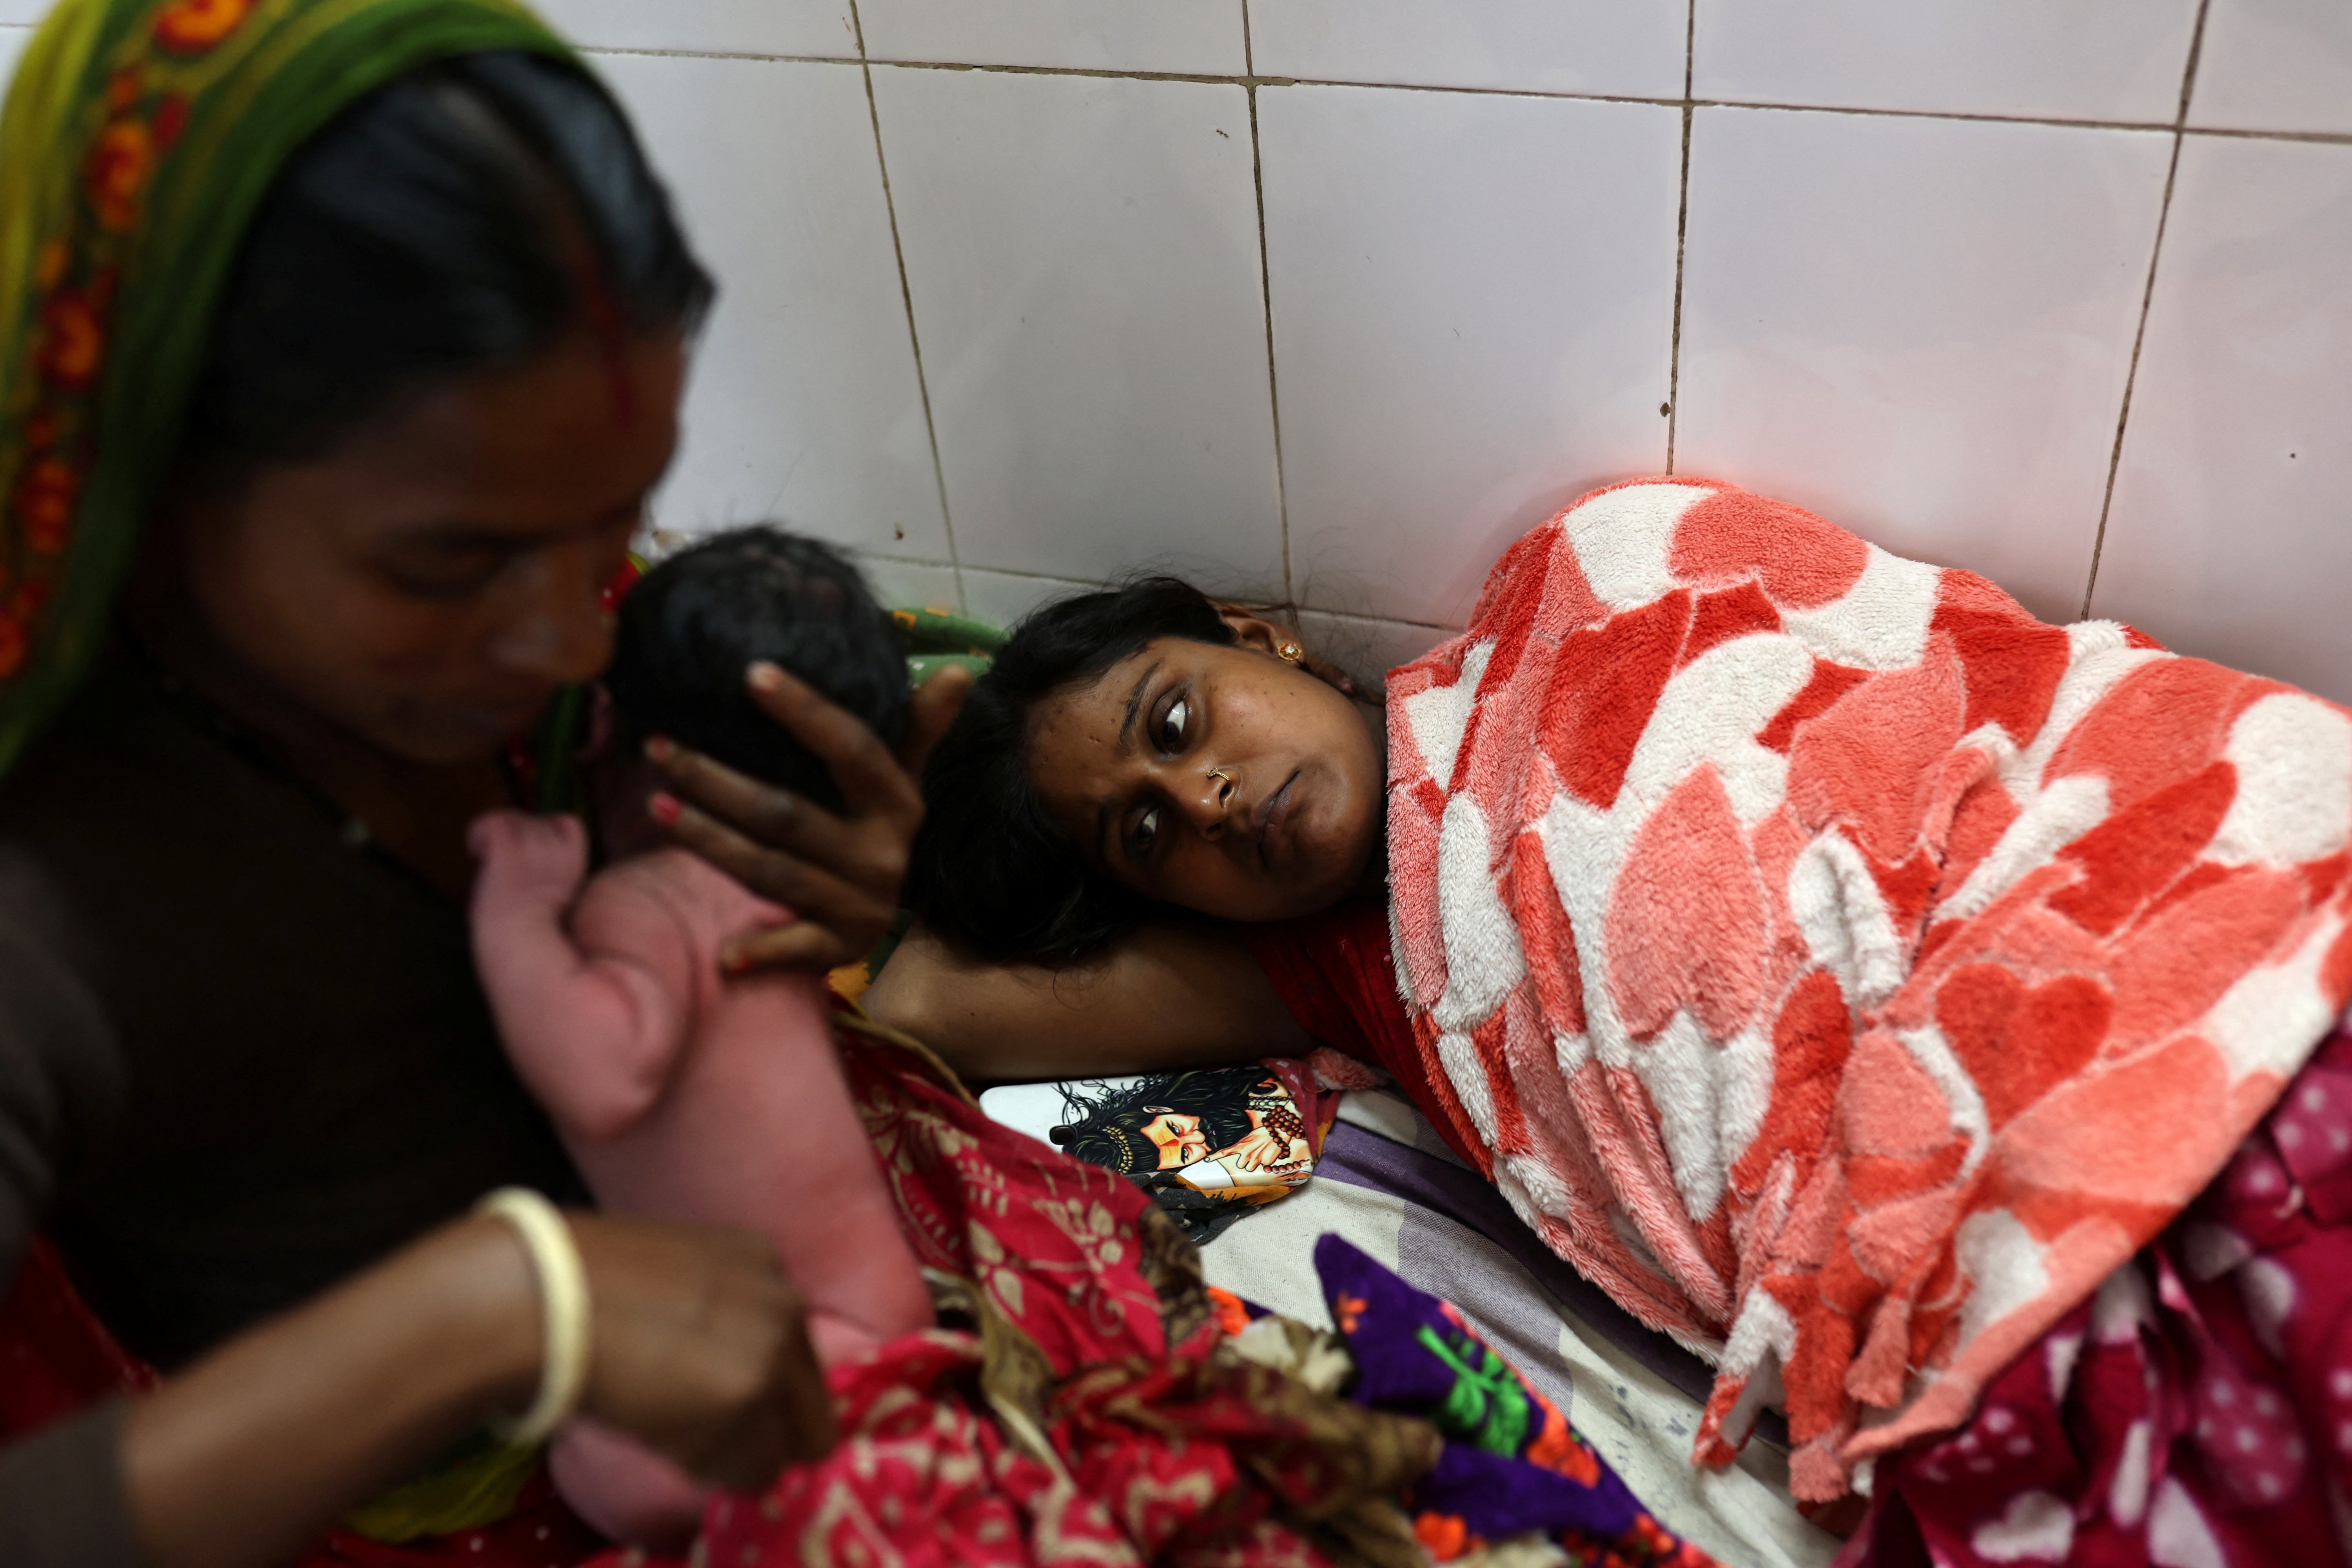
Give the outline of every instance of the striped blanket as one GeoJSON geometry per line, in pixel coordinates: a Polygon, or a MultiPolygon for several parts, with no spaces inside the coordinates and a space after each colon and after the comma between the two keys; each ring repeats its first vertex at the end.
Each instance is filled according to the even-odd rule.
{"type": "Polygon", "coordinates": [[[1786,1400],[1800,1497],[1834,1499],[1861,1461],[1966,1420],[1982,1387],[2194,1199],[2275,1101],[2352,991],[2352,714],[2293,689],[2171,654],[2120,624],[2043,625],[1983,578],[1896,558],[1801,510],[1705,480],[1641,481],[1591,493],[1516,544],[1492,573],[1467,632],[1390,679],[1390,883],[1400,984],[1445,1110],[1521,1217],[1626,1308],[1717,1364],[1696,1457],[1727,1463],[1761,1405],[1786,1400]]]}

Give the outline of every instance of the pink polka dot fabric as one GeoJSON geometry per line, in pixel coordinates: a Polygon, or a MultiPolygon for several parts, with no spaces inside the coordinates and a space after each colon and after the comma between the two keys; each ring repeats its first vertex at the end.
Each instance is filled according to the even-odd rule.
{"type": "Polygon", "coordinates": [[[1967,1426],[1879,1462],[1871,1512],[1840,1560],[1841,1568],[1980,1568],[2058,1562],[2109,1568],[2352,1568],[2352,1030],[2338,1026],[2221,1174],[2179,1220],[1994,1379],[1967,1426]]]}

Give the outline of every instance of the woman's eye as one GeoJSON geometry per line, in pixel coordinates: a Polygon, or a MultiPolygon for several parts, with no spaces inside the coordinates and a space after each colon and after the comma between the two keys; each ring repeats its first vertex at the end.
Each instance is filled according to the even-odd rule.
{"type": "Polygon", "coordinates": [[[1189,723],[1189,700],[1181,699],[1171,706],[1162,721],[1161,740],[1163,749],[1172,751],[1182,745],[1186,729],[1189,723]]]}
{"type": "Polygon", "coordinates": [[[496,574],[470,574],[460,577],[433,577],[404,576],[398,580],[401,589],[410,596],[423,600],[446,601],[465,599],[487,587],[496,574]]]}
{"type": "Polygon", "coordinates": [[[1146,811],[1138,820],[1130,834],[1130,851],[1138,860],[1147,858],[1154,845],[1159,830],[1160,810],[1155,807],[1146,811]]]}
{"type": "Polygon", "coordinates": [[[477,557],[471,559],[394,564],[386,574],[397,590],[413,597],[429,600],[452,600],[465,598],[484,589],[496,580],[508,563],[504,558],[477,557]]]}

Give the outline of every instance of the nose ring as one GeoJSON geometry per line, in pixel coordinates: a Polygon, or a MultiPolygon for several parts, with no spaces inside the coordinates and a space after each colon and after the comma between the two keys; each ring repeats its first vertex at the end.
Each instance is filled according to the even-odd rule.
{"type": "Polygon", "coordinates": [[[1219,781],[1229,785],[1234,781],[1225,768],[1219,766],[1210,769],[1208,776],[1212,779],[1219,781]]]}

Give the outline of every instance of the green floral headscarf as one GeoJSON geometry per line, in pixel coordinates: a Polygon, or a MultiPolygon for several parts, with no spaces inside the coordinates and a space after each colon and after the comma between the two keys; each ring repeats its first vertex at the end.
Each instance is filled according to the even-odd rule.
{"type": "Polygon", "coordinates": [[[564,44],[512,0],[62,0],[28,46],[0,117],[0,776],[73,690],[98,648],[163,470],[172,462],[220,293],[248,222],[285,161],[324,122],[362,94],[432,60],[487,50],[530,49],[572,58],[564,44]]]}

